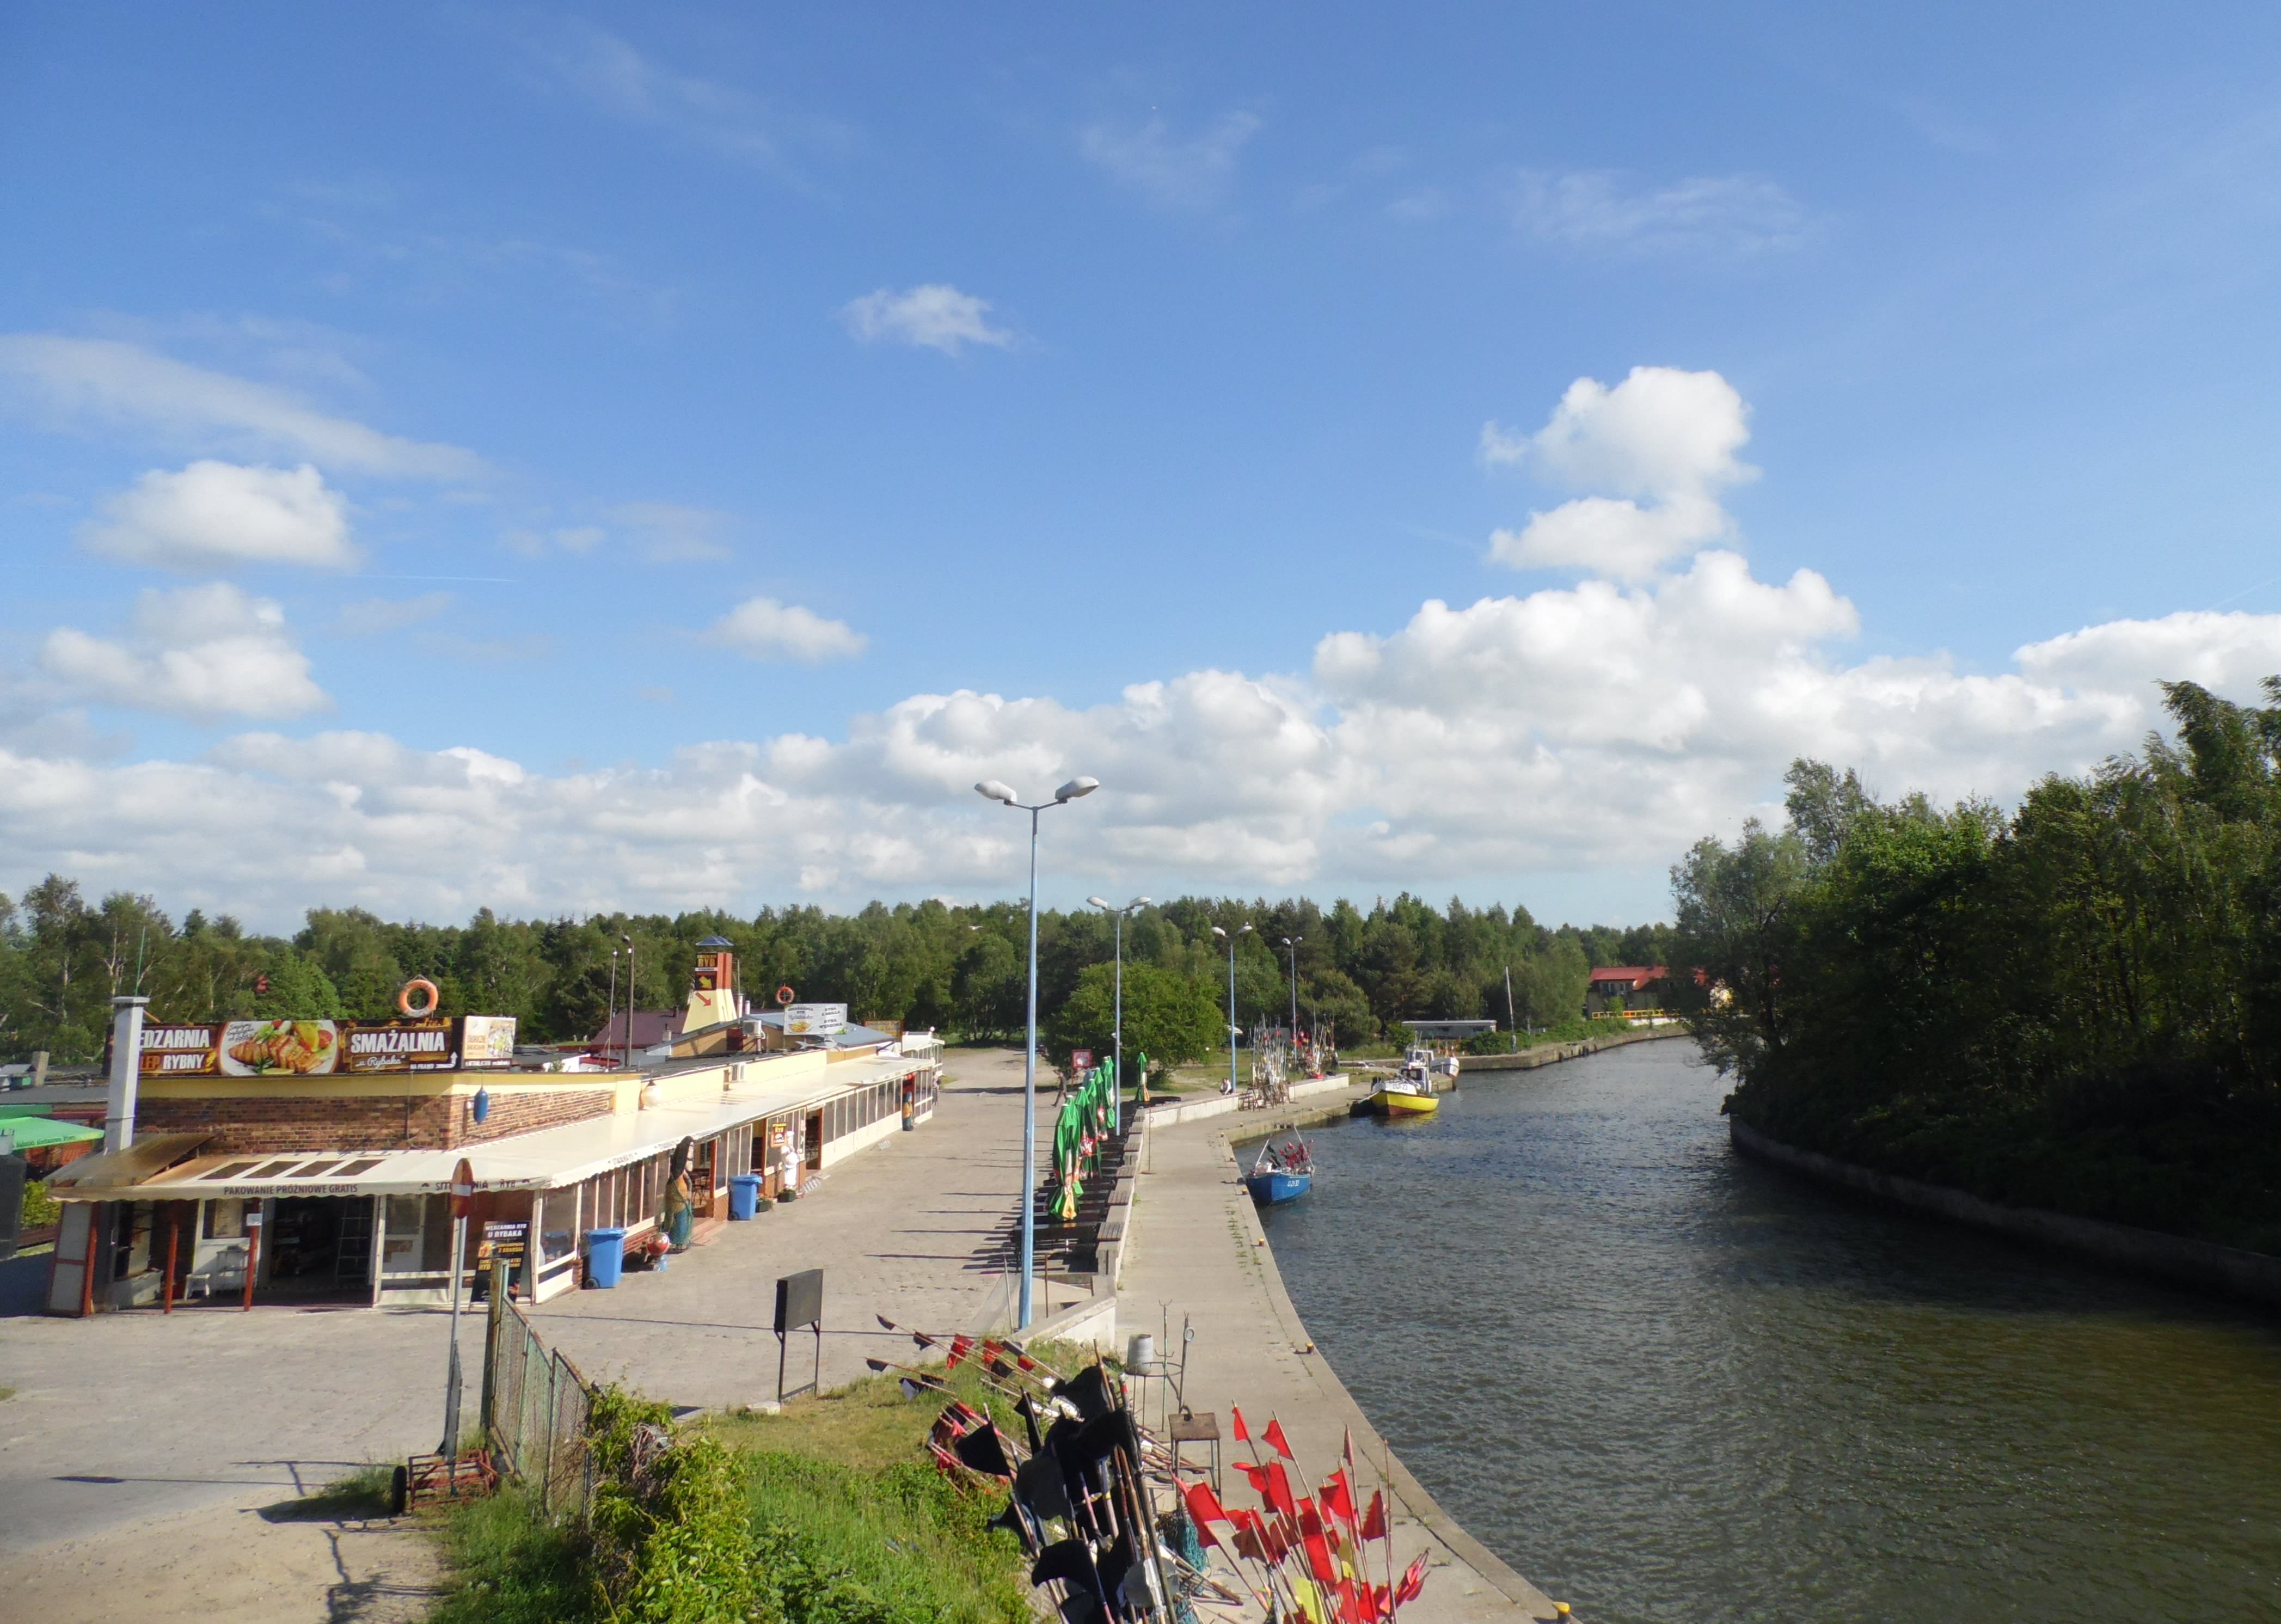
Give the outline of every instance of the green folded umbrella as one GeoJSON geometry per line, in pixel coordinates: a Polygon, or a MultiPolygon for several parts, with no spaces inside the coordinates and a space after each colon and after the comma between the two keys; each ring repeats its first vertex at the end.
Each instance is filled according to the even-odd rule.
{"type": "Polygon", "coordinates": [[[103,1130],[41,1117],[28,1116],[0,1117],[0,1137],[12,1137],[16,1151],[99,1141],[104,1137],[103,1130]]]}

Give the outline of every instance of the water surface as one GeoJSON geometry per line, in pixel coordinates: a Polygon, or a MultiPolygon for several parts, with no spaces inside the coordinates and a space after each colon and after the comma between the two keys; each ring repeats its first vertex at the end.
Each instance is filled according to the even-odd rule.
{"type": "Polygon", "coordinates": [[[1427,1124],[1355,1122],[1311,1134],[1321,1171],[1311,1197],[1264,1215],[1289,1292],[1342,1379],[1423,1482],[1470,1531],[1590,1624],[1758,1620],[2281,1620],[2281,1318],[2131,1279],[1970,1231],[1860,1204],[1733,1156],[1718,1108],[1725,1086],[1679,1040],[1640,1045],[1531,1072],[1477,1074],[1427,1124]]]}

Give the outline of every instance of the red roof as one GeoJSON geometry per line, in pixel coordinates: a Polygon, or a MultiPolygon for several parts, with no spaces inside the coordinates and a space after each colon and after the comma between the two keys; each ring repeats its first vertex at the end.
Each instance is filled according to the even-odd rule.
{"type": "Polygon", "coordinates": [[[1665,977],[1668,968],[1662,965],[1650,966],[1616,966],[1594,968],[1589,973],[1589,983],[1595,986],[1616,982],[1635,988],[1665,977]]]}

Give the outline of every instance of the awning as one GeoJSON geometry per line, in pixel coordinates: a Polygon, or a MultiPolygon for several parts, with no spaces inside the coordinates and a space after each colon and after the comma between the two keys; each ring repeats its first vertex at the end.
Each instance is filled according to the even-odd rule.
{"type": "Polygon", "coordinates": [[[192,1156],[213,1138],[211,1133],[159,1133],[138,1138],[128,1149],[85,1156],[50,1176],[47,1182],[50,1193],[59,1196],[69,1191],[80,1199],[107,1198],[112,1191],[128,1192],[192,1156]]]}
{"type": "Polygon", "coordinates": [[[104,1131],[43,1116],[0,1116],[0,1139],[12,1139],[18,1151],[100,1141],[104,1136],[104,1131]]]}

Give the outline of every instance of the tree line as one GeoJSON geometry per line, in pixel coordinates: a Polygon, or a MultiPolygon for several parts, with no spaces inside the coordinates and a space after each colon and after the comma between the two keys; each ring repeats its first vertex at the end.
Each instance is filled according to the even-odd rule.
{"type": "MultiPolygon", "coordinates": [[[[385,1020],[406,979],[423,977],[439,986],[443,1012],[514,1015],[525,1041],[569,1043],[600,1032],[610,1008],[677,1009],[685,995],[699,940],[717,934],[734,944],[744,993],[762,1006],[787,985],[804,1001],[846,1002],[855,1018],[885,1018],[983,1040],[1018,1034],[1025,1021],[1027,909],[1020,903],[870,905],[851,915],[795,906],[742,916],[717,911],[516,920],[482,909],[464,926],[389,922],[365,909],[312,909],[290,938],[248,932],[233,918],[193,909],[176,921],[150,895],[119,891],[90,903],[74,881],[51,874],[17,900],[0,896],[0,1053],[19,1058],[43,1048],[60,1064],[99,1056],[114,994],[143,993],[156,1019],[205,1022],[250,1016],[385,1020]]],[[[1164,1007],[1168,1045],[1151,1056],[1177,1063],[1224,1041],[1228,960],[1214,925],[1234,934],[1238,1022],[1288,1017],[1293,939],[1301,1021],[1327,1020],[1346,1045],[1373,1040],[1396,1022],[1420,1017],[1507,1018],[1505,973],[1511,968],[1513,1017],[1539,1028],[1576,1017],[1592,963],[1657,960],[1669,927],[1543,927],[1522,908],[1434,908],[1406,893],[1362,909],[1351,902],[1186,898],[1140,910],[1125,925],[1127,1002],[1164,1007]]],[[[1095,1013],[1106,994],[1114,925],[1103,913],[1042,911],[1039,927],[1040,1009],[1055,1048],[1103,1044],[1095,1013]]]]}
{"type": "Polygon", "coordinates": [[[2266,679],[2264,707],[2234,705],[2187,681],[2163,684],[2176,733],[2078,777],[2046,777],[2009,816],[1983,800],[1938,807],[1921,795],[1880,802],[1853,773],[1802,759],[1789,773],[1788,829],[1751,824],[1733,844],[1705,839],[1674,871],[1679,962],[1704,968],[1705,986],[1691,994],[1704,1054],[1737,1079],[1728,1109],[1780,1141],[2016,1204],[2046,1207],[2269,1250],[2281,1250],[2281,678],[2266,679]]]}

